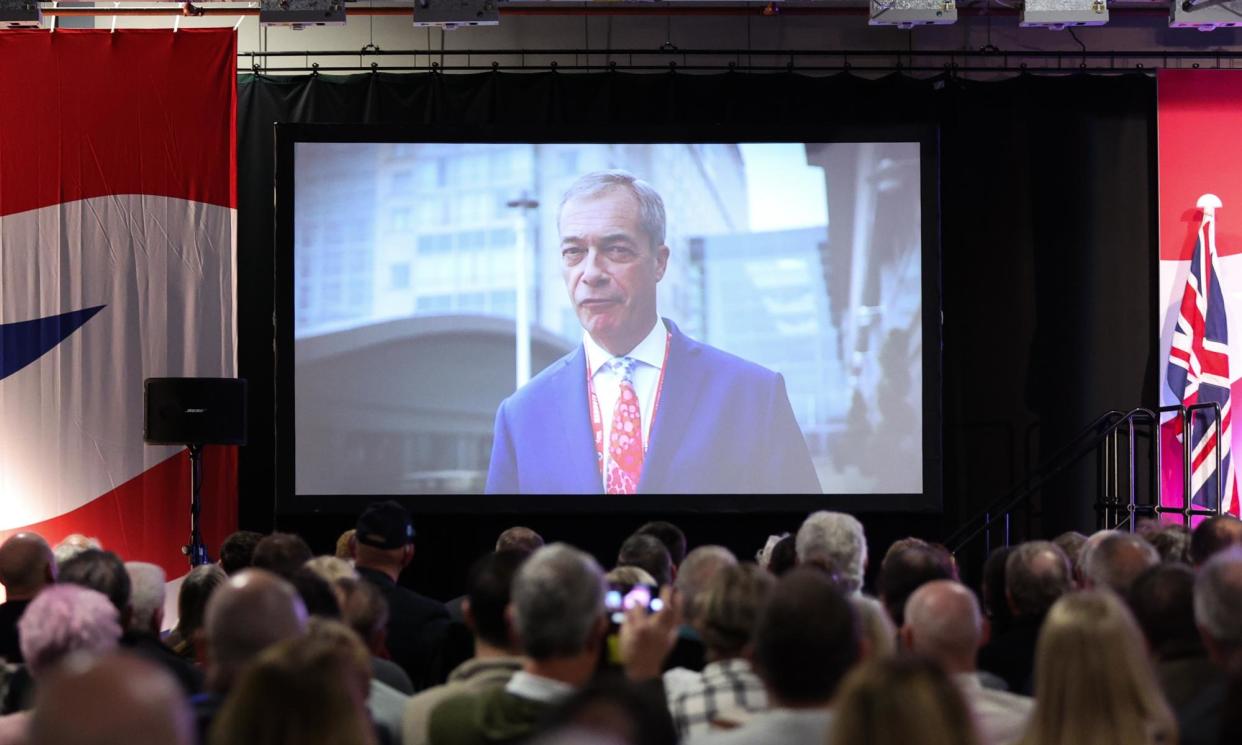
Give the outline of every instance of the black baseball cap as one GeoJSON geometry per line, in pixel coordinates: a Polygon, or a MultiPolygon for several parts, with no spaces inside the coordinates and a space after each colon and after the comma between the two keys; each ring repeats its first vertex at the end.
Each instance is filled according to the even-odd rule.
{"type": "Polygon", "coordinates": [[[357,520],[355,538],[358,543],[381,549],[397,549],[414,542],[415,531],[409,514],[402,505],[394,500],[370,503],[357,520]]]}

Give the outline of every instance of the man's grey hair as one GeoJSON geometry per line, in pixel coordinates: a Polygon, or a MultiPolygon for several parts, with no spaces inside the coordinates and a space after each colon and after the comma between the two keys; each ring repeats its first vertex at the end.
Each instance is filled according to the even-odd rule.
{"type": "Polygon", "coordinates": [[[815,564],[837,575],[843,589],[855,594],[861,590],[867,558],[867,544],[862,524],[854,517],[845,513],[829,511],[819,511],[808,516],[797,532],[795,546],[799,564],[815,564]]]}
{"type": "Polygon", "coordinates": [[[1072,589],[1072,577],[1068,558],[1060,548],[1048,541],[1032,541],[1018,545],[1006,559],[1005,575],[1006,589],[1017,617],[1042,617],[1060,597],[1072,589]]]}
{"type": "Polygon", "coordinates": [[[1196,623],[1218,643],[1242,648],[1242,548],[1235,547],[1216,554],[1199,569],[1194,586],[1194,611],[1196,623]]]}
{"type": "Polygon", "coordinates": [[[1149,568],[1161,562],[1159,554],[1147,540],[1135,534],[1117,532],[1103,538],[1087,555],[1082,574],[1094,589],[1108,588],[1124,597],[1137,577],[1149,568]]]}
{"type": "Polygon", "coordinates": [[[726,567],[738,565],[737,559],[729,549],[718,545],[707,545],[696,548],[687,554],[679,570],[675,584],[681,595],[686,618],[690,621],[698,615],[696,599],[719,572],[726,567]]]}
{"type": "Polygon", "coordinates": [[[664,244],[666,235],[666,213],[662,198],[651,184],[622,169],[613,169],[592,172],[579,177],[566,191],[558,208],[557,219],[558,226],[565,205],[572,199],[596,197],[611,189],[619,187],[627,189],[638,202],[641,227],[650,241],[652,250],[664,244]]]}
{"type": "Polygon", "coordinates": [[[538,550],[523,564],[514,579],[511,594],[514,625],[526,655],[534,659],[576,656],[587,648],[596,625],[604,613],[605,584],[603,571],[593,557],[564,543],[554,543],[538,550]]]}
{"type": "Polygon", "coordinates": [[[125,568],[131,583],[129,629],[144,632],[151,632],[151,622],[155,611],[164,609],[165,599],[165,573],[162,568],[154,564],[143,562],[125,562],[125,568]]]}

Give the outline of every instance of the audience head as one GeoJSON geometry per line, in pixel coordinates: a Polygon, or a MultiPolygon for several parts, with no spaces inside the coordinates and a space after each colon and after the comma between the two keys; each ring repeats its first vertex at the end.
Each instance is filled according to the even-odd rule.
{"type": "Polygon", "coordinates": [[[772,548],[767,566],[768,570],[775,576],[780,577],[797,565],[798,560],[796,548],[796,538],[792,535],[787,535],[779,540],[772,548]]]}
{"type": "Polygon", "coordinates": [[[1037,642],[1035,661],[1035,699],[1039,702],[1032,715],[1025,743],[1043,744],[1076,742],[1121,745],[1174,741],[1177,727],[1158,685],[1137,624],[1121,600],[1111,591],[1074,592],[1058,600],[1048,613],[1037,642]]]}
{"type": "Polygon", "coordinates": [[[333,622],[316,619],[309,633],[288,638],[271,645],[242,673],[216,718],[212,728],[210,745],[233,745],[244,742],[267,743],[297,743],[301,745],[373,745],[376,736],[365,707],[366,686],[370,675],[369,655],[351,631],[333,622]]]}
{"type": "Polygon", "coordinates": [[[862,588],[867,559],[867,546],[862,524],[851,515],[839,512],[819,511],[808,516],[798,531],[796,537],[796,550],[799,564],[817,564],[829,572],[841,576],[850,592],[858,592],[862,588]]]}
{"type": "Polygon", "coordinates": [[[1195,622],[1194,609],[1194,590],[1195,576],[1193,570],[1185,564],[1173,563],[1154,566],[1138,577],[1132,584],[1127,598],[1129,606],[1155,657],[1161,660],[1173,659],[1190,654],[1202,654],[1203,648],[1195,622]]]}
{"type": "Polygon", "coordinates": [[[935,549],[922,540],[912,538],[896,544],[887,552],[881,564],[878,581],[879,596],[895,625],[900,627],[904,621],[903,612],[906,601],[913,592],[925,583],[936,580],[952,579],[955,573],[946,553],[935,549]]]}
{"type": "Polygon", "coordinates": [[[860,593],[847,596],[857,615],[860,638],[864,641],[868,659],[874,659],[891,656],[897,652],[896,640],[898,632],[882,603],[875,599],[860,593]]]}
{"type": "Polygon", "coordinates": [[[655,578],[645,570],[636,566],[619,566],[606,573],[605,580],[611,585],[618,585],[629,587],[642,584],[651,585],[658,584],[655,578]]]}
{"type": "Polygon", "coordinates": [[[251,566],[269,571],[287,579],[292,579],[295,572],[315,556],[305,540],[296,534],[276,532],[263,537],[255,547],[252,558],[251,566]]]}
{"type": "Polygon", "coordinates": [[[830,742],[845,745],[864,742],[868,745],[975,745],[980,742],[970,710],[956,685],[933,661],[915,657],[898,657],[862,664],[845,681],[835,706],[830,742]]]}
{"type": "Polygon", "coordinates": [[[1147,536],[1148,540],[1157,551],[1164,563],[1179,562],[1188,565],[1192,563],[1190,553],[1190,531],[1183,525],[1170,524],[1147,536]]]}
{"type": "Polygon", "coordinates": [[[307,613],[303,602],[292,585],[278,576],[261,569],[246,569],[233,576],[213,593],[208,601],[205,614],[204,627],[207,650],[207,674],[209,687],[222,693],[230,689],[238,673],[266,648],[280,641],[302,634],[306,627],[307,613]]]}
{"type": "Polygon", "coordinates": [[[910,597],[905,607],[904,615],[905,623],[901,630],[901,637],[905,647],[916,654],[935,661],[949,673],[974,672],[977,651],[984,640],[983,618],[974,594],[960,583],[949,580],[936,580],[922,585],[910,597]]]}
{"type": "Polygon", "coordinates": [[[625,540],[620,549],[616,563],[617,567],[634,566],[644,569],[654,578],[657,584],[662,586],[670,583],[672,579],[672,564],[668,549],[660,540],[650,535],[634,534],[625,540]]]}
{"type": "Polygon", "coordinates": [[[39,681],[29,730],[30,744],[35,745],[192,745],[196,742],[193,717],[181,687],[167,671],[150,661],[128,654],[114,652],[98,658],[74,658],[39,681]]]}
{"type": "Polygon", "coordinates": [[[37,595],[24,612],[18,623],[18,628],[21,650],[31,675],[37,678],[73,653],[100,655],[117,647],[122,632],[119,612],[107,597],[100,592],[74,584],[57,584],[49,587],[37,595]]]}
{"type": "Polygon", "coordinates": [[[988,617],[994,633],[1000,633],[1007,629],[1012,620],[1012,613],[1007,599],[1005,577],[1007,560],[1012,551],[1011,546],[1001,546],[992,550],[985,562],[983,567],[980,588],[980,595],[983,613],[988,617]]]}
{"type": "Polygon", "coordinates": [[[83,551],[91,549],[102,549],[102,545],[97,538],[89,537],[79,533],[75,533],[67,536],[53,548],[53,552],[57,567],[61,566],[67,561],[83,551]]]}
{"type": "Polygon", "coordinates": [[[192,642],[194,633],[202,628],[204,615],[207,603],[213,592],[229,578],[218,564],[205,564],[193,568],[181,583],[178,599],[178,626],[182,639],[192,642]]]}
{"type": "Polygon", "coordinates": [[[220,552],[219,564],[226,574],[231,576],[244,569],[252,566],[253,557],[256,547],[263,538],[263,534],[253,531],[239,530],[229,535],[221,545],[220,552]]]}
{"type": "Polygon", "coordinates": [[[1124,597],[1135,579],[1146,570],[1160,562],[1159,554],[1145,539],[1135,534],[1116,532],[1102,539],[1085,560],[1083,574],[1084,584],[1087,589],[1109,589],[1124,597]]]}
{"type": "Polygon", "coordinates": [[[11,536],[0,545],[0,584],[5,587],[6,595],[9,600],[23,600],[32,598],[47,585],[56,582],[57,565],[51,548],[40,535],[30,532],[20,532],[11,536]]]}
{"type": "Polygon", "coordinates": [[[716,545],[700,546],[687,554],[681,564],[675,584],[680,592],[686,621],[692,623],[697,616],[696,602],[699,595],[723,569],[737,565],[737,558],[726,548],[716,545]]]}
{"type": "Polygon", "coordinates": [[[1078,566],[1082,550],[1087,540],[1087,536],[1077,531],[1067,531],[1054,538],[1052,542],[1065,553],[1070,563],[1071,568],[1078,566]]]}
{"type": "Polygon", "coordinates": [[[377,653],[385,647],[389,614],[388,604],[380,590],[371,583],[360,579],[340,578],[335,584],[340,600],[342,619],[363,641],[373,653],[377,653]]]}
{"type": "Polygon", "coordinates": [[[1242,675],[1242,548],[1231,548],[1213,555],[1200,567],[1194,586],[1194,614],[1203,641],[1214,661],[1235,675],[1242,675]]]}
{"type": "Polygon", "coordinates": [[[1206,519],[1193,529],[1191,534],[1190,555],[1194,566],[1204,565],[1213,555],[1230,547],[1242,545],[1242,522],[1230,515],[1221,515],[1206,519]]]}
{"type": "Polygon", "coordinates": [[[287,580],[293,585],[310,616],[339,620],[341,616],[340,602],[333,585],[309,567],[303,566],[295,571],[287,580]]]}
{"type": "Polygon", "coordinates": [[[1072,589],[1071,571],[1066,555],[1052,543],[1044,541],[1031,541],[1015,547],[1006,559],[1005,572],[1006,591],[1011,611],[1015,618],[1040,619],[1060,597],[1072,589]]]}
{"type": "Polygon", "coordinates": [[[463,615],[477,639],[496,649],[516,653],[518,646],[510,629],[507,617],[507,609],[511,600],[511,590],[514,578],[529,555],[523,551],[508,550],[489,554],[476,561],[469,574],[467,595],[463,605],[463,615]]]}
{"type": "Polygon", "coordinates": [[[381,502],[373,502],[363,511],[356,522],[354,540],[355,562],[357,566],[383,572],[395,580],[413,558],[415,530],[409,514],[402,505],[393,499],[381,502]]]}
{"type": "Polygon", "coordinates": [[[823,572],[799,567],[777,580],[755,628],[753,660],[756,671],[763,680],[772,706],[809,706],[826,704],[832,700],[840,682],[861,657],[859,627],[853,607],[823,572]]]}
{"type": "Polygon", "coordinates": [[[356,529],[351,528],[341,533],[335,544],[334,557],[344,560],[352,562],[354,553],[353,545],[354,545],[356,529]]]}
{"type": "Polygon", "coordinates": [[[312,558],[304,566],[330,584],[334,583],[341,578],[348,578],[357,579],[358,575],[354,566],[350,561],[334,556],[323,555],[312,558]]]}
{"type": "Polygon", "coordinates": [[[1086,539],[1076,559],[1071,565],[1074,582],[1077,587],[1085,587],[1085,566],[1090,555],[1100,543],[1119,532],[1111,529],[1098,530],[1086,539]]]}
{"type": "Polygon", "coordinates": [[[546,544],[540,534],[530,528],[521,526],[516,526],[507,529],[501,533],[497,540],[494,551],[498,553],[503,552],[519,552],[527,554],[531,554],[546,544]]]}
{"type": "Polygon", "coordinates": [[[58,576],[58,582],[80,585],[97,591],[108,597],[123,618],[128,614],[131,592],[131,584],[128,572],[120,558],[114,553],[97,549],[88,549],[80,552],[62,564],[58,576]]]}
{"type": "Polygon", "coordinates": [[[562,543],[554,543],[538,550],[518,570],[511,589],[511,621],[526,656],[536,660],[572,657],[595,652],[604,628],[604,597],[605,587],[603,573],[592,556],[562,543]]]}
{"type": "Polygon", "coordinates": [[[765,605],[776,580],[757,564],[729,564],[720,569],[696,597],[698,605],[694,625],[703,641],[710,660],[719,660],[740,657],[749,651],[759,616],[765,605]]]}
{"type": "Polygon", "coordinates": [[[161,631],[164,615],[165,595],[165,573],[162,568],[154,564],[143,562],[125,562],[124,567],[129,577],[131,588],[128,616],[125,620],[127,630],[145,634],[158,635],[161,631]]]}
{"type": "Polygon", "coordinates": [[[635,535],[649,535],[658,539],[667,549],[675,572],[679,569],[687,555],[687,541],[684,533],[678,526],[666,521],[652,521],[645,524],[635,531],[635,535]]]}

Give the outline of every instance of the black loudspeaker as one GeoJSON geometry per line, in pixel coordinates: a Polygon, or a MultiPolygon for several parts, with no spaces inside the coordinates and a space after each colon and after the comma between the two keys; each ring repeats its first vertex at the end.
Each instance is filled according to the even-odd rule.
{"type": "Polygon", "coordinates": [[[244,379],[222,378],[147,378],[144,383],[144,441],[149,444],[186,445],[245,445],[247,436],[246,409],[246,383],[244,379]]]}

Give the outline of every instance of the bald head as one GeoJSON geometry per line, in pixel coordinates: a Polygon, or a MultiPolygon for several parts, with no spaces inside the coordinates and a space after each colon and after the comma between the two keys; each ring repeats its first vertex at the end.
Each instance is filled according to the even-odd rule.
{"type": "Polygon", "coordinates": [[[168,672],[152,663],[130,655],[117,653],[100,658],[71,658],[53,673],[40,680],[30,727],[30,744],[35,745],[191,745],[194,741],[192,716],[181,688],[168,672]]]}
{"type": "Polygon", "coordinates": [[[905,624],[901,632],[903,642],[914,653],[933,659],[950,673],[969,672],[975,670],[975,657],[983,635],[983,623],[978,603],[972,592],[960,583],[949,580],[936,580],[920,586],[908,599],[904,613],[905,624]]]}
{"type": "Polygon", "coordinates": [[[52,550],[46,541],[39,535],[29,532],[20,532],[9,537],[0,547],[0,584],[4,584],[8,600],[31,599],[46,585],[55,581],[56,567],[52,550]]]}
{"type": "Polygon", "coordinates": [[[292,585],[274,574],[261,569],[246,569],[233,576],[211,595],[205,613],[204,626],[208,648],[208,684],[218,692],[227,691],[241,668],[266,648],[277,642],[304,633],[308,615],[303,602],[292,585]]]}
{"type": "Polygon", "coordinates": [[[1103,538],[1087,557],[1084,565],[1083,580],[1087,589],[1110,589],[1123,597],[1128,593],[1136,578],[1148,569],[1159,563],[1160,559],[1158,552],[1146,539],[1134,534],[1117,532],[1103,538]]]}
{"type": "Polygon", "coordinates": [[[1230,515],[1222,515],[1206,519],[1196,527],[1191,535],[1190,553],[1193,564],[1198,567],[1205,563],[1214,555],[1231,547],[1242,545],[1242,522],[1230,515]]]}
{"type": "Polygon", "coordinates": [[[692,620],[697,616],[696,599],[720,571],[728,567],[737,565],[737,559],[726,547],[715,545],[697,547],[686,555],[683,561],[675,583],[681,594],[687,620],[692,620]]]}

